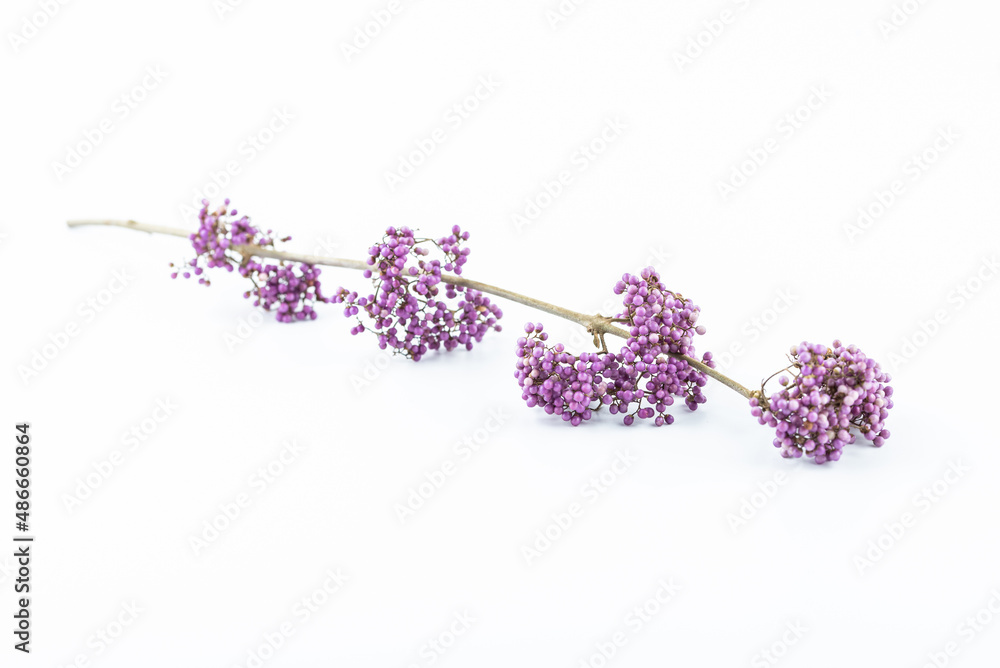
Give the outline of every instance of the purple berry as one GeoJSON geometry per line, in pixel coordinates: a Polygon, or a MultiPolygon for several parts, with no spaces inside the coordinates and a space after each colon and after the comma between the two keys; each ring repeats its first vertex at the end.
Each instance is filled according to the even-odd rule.
{"type": "MultiPolygon", "coordinates": [[[[381,349],[389,348],[418,362],[428,350],[452,350],[460,346],[470,349],[490,330],[500,331],[501,309],[479,291],[447,283],[445,272],[460,274],[469,254],[469,249],[461,245],[470,236],[455,225],[451,235],[432,242],[442,253],[444,259],[424,259],[432,252],[422,245],[430,240],[418,240],[408,227],[389,227],[381,242],[369,248],[367,264],[373,268],[364,274],[372,280],[376,292],[360,298],[358,293],[339,288],[330,301],[346,304],[344,315],[351,318],[363,310],[373,322],[372,329],[378,336],[381,349]]],[[[366,328],[360,322],[355,331],[360,332],[366,328]]]]}
{"type": "MultiPolygon", "coordinates": [[[[619,353],[583,353],[577,356],[565,352],[562,344],[546,345],[548,337],[540,324],[526,323],[524,330],[529,335],[518,340],[516,376],[522,389],[522,397],[528,405],[542,407],[548,414],[569,415],[568,421],[575,426],[589,419],[595,411],[606,405],[612,415],[622,414],[624,425],[632,425],[636,419],[652,419],[657,426],[673,424],[673,417],[665,412],[678,396],[693,411],[706,400],[700,389],[708,382],[705,375],[691,366],[686,360],[671,357],[667,353],[694,355],[693,336],[704,332],[696,323],[700,309],[680,295],[667,290],[652,267],[647,267],[638,277],[626,273],[614,287],[614,292],[623,296],[624,311],[616,317],[629,325],[629,336],[619,353]]],[[[706,353],[702,361],[711,368],[715,365],[710,353],[706,353]]]]}
{"type": "Polygon", "coordinates": [[[779,380],[782,389],[765,399],[763,390],[750,399],[751,412],[760,424],[776,429],[776,437],[773,442],[784,458],[798,458],[804,454],[819,464],[840,459],[843,447],[856,441],[851,429],[856,429],[876,447],[880,447],[890,435],[884,423],[893,404],[891,378],[873,359],[867,357],[855,346],[844,347],[839,340],[832,347],[804,342],[791,350],[793,356],[792,377],[782,376],[779,380]]]}
{"type": "MultiPolygon", "coordinates": [[[[227,210],[229,203],[228,198],[222,207],[210,212],[208,200],[202,200],[203,206],[199,213],[199,230],[189,236],[197,256],[187,263],[193,270],[194,275],[201,275],[204,269],[198,264],[203,261],[207,268],[224,268],[227,272],[238,271],[240,275],[251,280],[254,287],[244,293],[244,297],[254,299],[254,305],[268,311],[275,311],[278,322],[293,322],[297,320],[314,319],[318,316],[313,307],[315,303],[330,301],[322,295],[319,279],[320,269],[312,265],[279,261],[264,264],[249,254],[244,255],[234,250],[233,246],[254,246],[273,250],[273,233],[269,229],[265,234],[251,224],[247,215],[235,220],[236,209],[227,210]]],[[[199,278],[199,284],[210,285],[209,279],[199,278]]],[[[193,273],[185,270],[181,276],[189,279],[193,273]]],[[[170,277],[177,278],[177,272],[172,272],[170,277]]],[[[291,238],[283,237],[282,242],[291,238]]]]}

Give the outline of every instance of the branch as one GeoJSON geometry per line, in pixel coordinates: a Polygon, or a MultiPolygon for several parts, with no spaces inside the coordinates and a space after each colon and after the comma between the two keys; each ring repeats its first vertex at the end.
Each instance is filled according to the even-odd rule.
{"type": "MultiPolygon", "coordinates": [[[[584,326],[588,332],[603,340],[603,335],[608,334],[627,339],[630,333],[614,324],[615,319],[599,315],[588,315],[567,309],[495,286],[451,274],[442,274],[442,281],[448,284],[469,288],[506,299],[584,326]]],[[[365,261],[302,254],[263,248],[253,245],[232,246],[233,250],[245,256],[254,256],[307,264],[358,270],[372,269],[365,261]]],[[[79,220],[66,222],[69,227],[92,226],[113,226],[144,232],[190,238],[192,234],[181,229],[140,223],[132,220],[79,220]]],[[[749,399],[753,396],[753,392],[741,384],[718,371],[689,356],[672,353],[665,353],[671,357],[684,360],[696,369],[749,399]]]]}

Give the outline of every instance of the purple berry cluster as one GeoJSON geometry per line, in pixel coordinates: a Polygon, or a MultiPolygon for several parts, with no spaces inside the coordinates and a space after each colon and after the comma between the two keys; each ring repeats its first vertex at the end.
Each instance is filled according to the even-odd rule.
{"type": "Polygon", "coordinates": [[[529,323],[524,326],[527,337],[520,337],[517,342],[517,359],[515,375],[523,391],[521,395],[529,407],[541,407],[549,414],[558,415],[574,427],[591,418],[592,413],[604,405],[612,404],[614,397],[609,392],[609,388],[617,374],[619,366],[614,354],[582,353],[578,356],[567,353],[562,343],[547,346],[548,334],[544,332],[542,324],[529,323]]]}
{"type": "MultiPolygon", "coordinates": [[[[286,323],[316,318],[317,314],[313,307],[315,303],[329,301],[322,295],[319,277],[320,269],[312,265],[279,261],[263,263],[239,251],[240,246],[254,246],[266,249],[274,249],[274,236],[271,230],[262,231],[251,224],[247,215],[237,219],[237,209],[229,209],[230,200],[226,199],[221,207],[211,212],[206,198],[199,213],[199,229],[189,237],[197,255],[180,269],[171,273],[171,278],[199,276],[199,284],[210,285],[210,280],[203,275],[205,268],[224,268],[228,273],[236,269],[243,276],[250,279],[254,287],[244,293],[244,298],[254,298],[254,305],[269,311],[276,311],[277,321],[286,323]]],[[[278,241],[287,242],[291,237],[283,237],[278,241]]]]}
{"type": "MultiPolygon", "coordinates": [[[[377,334],[380,348],[389,348],[415,361],[420,360],[429,350],[452,350],[460,346],[470,349],[491,329],[500,331],[501,309],[478,290],[449,284],[442,271],[460,275],[471,250],[463,244],[469,239],[469,232],[455,225],[450,235],[436,240],[417,238],[409,227],[389,227],[381,242],[369,248],[365,277],[372,279],[375,291],[365,297],[343,288],[338,289],[331,301],[344,304],[344,316],[353,317],[363,312],[372,320],[371,330],[377,334]],[[436,246],[443,259],[428,259],[431,251],[425,244],[436,246]]],[[[358,334],[369,328],[358,318],[358,324],[351,329],[351,334],[358,334]]]]}
{"type": "MultiPolygon", "coordinates": [[[[693,337],[704,333],[704,328],[696,324],[700,311],[692,302],[666,289],[655,270],[650,266],[636,276],[626,273],[614,288],[614,292],[623,296],[624,311],[613,320],[628,325],[629,337],[618,353],[596,353],[568,354],[562,344],[549,345],[542,325],[529,323],[525,327],[526,337],[518,338],[515,376],[522,390],[522,397],[529,407],[538,406],[575,426],[591,418],[594,411],[606,405],[610,414],[622,414],[624,424],[631,425],[635,419],[652,419],[657,426],[673,423],[674,417],[666,412],[676,397],[683,399],[691,411],[706,400],[700,389],[708,382],[706,376],[687,361],[672,355],[695,356],[693,337]]],[[[715,367],[711,354],[706,352],[702,360],[707,367],[715,367]]]]}
{"type": "MultiPolygon", "coordinates": [[[[341,303],[345,317],[358,319],[351,334],[372,330],[380,346],[417,361],[432,350],[471,349],[490,330],[500,331],[501,309],[460,275],[469,258],[468,232],[455,225],[449,235],[438,239],[420,238],[409,227],[388,227],[381,241],[369,248],[365,276],[375,288],[367,297],[340,287],[329,299],[322,294],[317,266],[296,262],[258,260],[261,250],[274,251],[275,243],[289,241],[253,225],[226,201],[213,211],[204,199],[197,231],[188,236],[197,256],[172,272],[172,278],[197,276],[199,284],[210,285],[204,269],[236,270],[254,285],[243,295],[264,310],[275,311],[280,323],[316,319],[315,303],[341,303]]],[[[706,331],[699,323],[700,308],[677,292],[669,291],[651,266],[636,275],[625,273],[612,289],[622,300],[622,310],[612,318],[582,318],[601,344],[609,331],[626,339],[619,352],[568,353],[562,343],[550,344],[542,323],[528,323],[516,347],[516,376],[525,402],[576,427],[603,407],[631,426],[637,418],[661,426],[675,421],[668,411],[678,398],[692,411],[707,400],[702,392],[709,374],[718,377],[711,352],[696,358],[694,339],[706,331]]],[[[893,405],[891,377],[859,349],[834,340],[833,347],[805,342],[791,348],[789,373],[778,378],[781,389],[767,397],[764,386],[752,393],[733,381],[719,378],[750,398],[751,412],[760,423],[776,430],[773,443],[784,458],[808,457],[818,464],[840,460],[844,446],[855,442],[857,431],[878,448],[891,436],[884,424],[893,405]]]]}
{"type": "Polygon", "coordinates": [[[314,320],[318,316],[313,306],[317,302],[328,302],[327,298],[322,295],[319,282],[320,268],[303,263],[270,263],[264,264],[251,258],[239,267],[239,271],[242,276],[252,278],[255,285],[253,289],[244,293],[244,297],[249,298],[254,297],[254,306],[259,306],[268,311],[275,310],[278,321],[288,323],[298,320],[314,320]]]}
{"type": "Polygon", "coordinates": [[[766,399],[763,390],[750,399],[751,411],[760,423],[776,429],[777,435],[773,442],[785,458],[798,458],[804,454],[819,464],[840,459],[843,447],[856,441],[850,429],[855,428],[876,447],[880,447],[891,434],[883,425],[893,405],[889,374],[882,371],[879,365],[853,345],[845,347],[837,340],[832,347],[804,342],[791,349],[794,373],[790,380],[786,375],[778,379],[783,388],[766,399]]]}

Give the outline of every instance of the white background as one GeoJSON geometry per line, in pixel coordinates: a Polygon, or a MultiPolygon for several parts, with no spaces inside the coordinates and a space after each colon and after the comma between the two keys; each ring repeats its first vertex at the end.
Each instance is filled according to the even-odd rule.
{"type": "MultiPolygon", "coordinates": [[[[388,2],[245,2],[225,12],[211,2],[69,2],[45,20],[39,1],[11,0],[3,6],[0,263],[5,291],[2,488],[12,489],[14,421],[30,421],[33,437],[33,654],[12,650],[13,559],[0,559],[5,666],[243,666],[286,621],[294,632],[262,666],[530,666],[773,665],[761,652],[774,651],[781,666],[921,666],[952,643],[948,666],[993,666],[1000,651],[1000,615],[996,409],[998,95],[1000,6],[984,0],[907,3],[892,25],[893,2],[585,2],[563,18],[556,2],[406,1],[368,44],[348,57],[344,48],[388,2]],[[782,460],[740,396],[713,382],[700,411],[677,410],[673,427],[624,426],[606,414],[575,430],[523,405],[514,377],[514,340],[524,321],[541,319],[558,339],[585,343],[573,326],[504,302],[506,328],[471,351],[387,363],[370,337],[352,337],[336,306],[308,325],[258,324],[236,275],[218,276],[210,289],[168,279],[168,262],[191,257],[185,240],[109,228],[66,229],[67,218],[119,218],[193,229],[189,206],[214,180],[258,224],[294,236],[287,248],[359,259],[387,225],[408,224],[436,237],[457,223],[473,232],[467,275],[583,311],[602,311],[620,274],[656,263],[668,285],[703,307],[701,350],[736,351],[725,370],[749,386],[785,365],[786,349],[802,340],[854,342],[893,371],[896,403],[885,448],[851,445],[837,464],[782,460]],[[403,523],[396,507],[449,460],[455,473],[403,523]],[[577,501],[584,512],[535,560],[522,550],[577,501]],[[385,180],[437,127],[446,138],[401,185],[385,180]],[[305,621],[293,608],[338,569],[349,580],[305,621]],[[190,544],[242,493],[251,501],[204,550],[190,544]],[[253,477],[288,441],[303,449],[262,492],[253,477]],[[597,499],[582,488],[626,451],[636,461],[597,499]],[[464,460],[454,445],[488,425],[491,413],[505,419],[474,456],[464,460]],[[448,111],[476,93],[481,77],[497,83],[459,124],[448,111]],[[427,644],[447,634],[457,614],[475,620],[441,655],[427,644]],[[859,208],[877,209],[896,180],[898,193],[869,225],[855,229],[859,208]],[[538,195],[562,170],[571,180],[554,201],[538,195]],[[525,226],[512,222],[531,200],[548,205],[525,226]],[[648,603],[656,612],[638,631],[629,611],[648,603]],[[650,600],[670,579],[680,591],[665,605],[650,600]],[[277,109],[294,117],[278,133],[265,132],[277,109]],[[626,641],[606,662],[599,653],[618,632],[626,641]],[[605,146],[598,139],[609,120],[625,127],[605,146]],[[91,151],[87,143],[105,118],[112,128],[91,151]],[[149,432],[134,450],[123,437],[131,428],[149,432]],[[772,149],[759,167],[745,161],[767,144],[772,149]],[[736,170],[753,174],[724,198],[736,170]],[[578,151],[591,143],[604,150],[591,161],[578,151]],[[251,151],[248,136],[271,140],[251,151]]],[[[365,289],[361,275],[328,268],[325,286],[365,289]]],[[[13,496],[3,495],[1,536],[13,531],[13,496]]]]}

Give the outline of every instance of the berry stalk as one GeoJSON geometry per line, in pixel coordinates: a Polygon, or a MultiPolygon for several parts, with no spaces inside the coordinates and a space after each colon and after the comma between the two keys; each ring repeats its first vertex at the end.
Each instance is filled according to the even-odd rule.
{"type": "MultiPolygon", "coordinates": [[[[603,351],[608,350],[603,338],[608,334],[625,339],[629,338],[629,333],[616,325],[616,320],[599,314],[589,315],[568,309],[502,288],[449,273],[442,276],[445,283],[497,296],[570,321],[585,327],[594,337],[595,345],[600,345],[603,351]]],[[[371,268],[365,261],[304,254],[265,248],[255,244],[240,244],[232,246],[232,250],[246,257],[267,258],[310,265],[317,265],[365,271],[371,268]]],[[[143,232],[188,238],[192,235],[183,229],[147,224],[131,220],[76,220],[67,222],[69,227],[94,226],[113,226],[143,232]]],[[[684,360],[692,367],[749,399],[758,394],[706,364],[686,355],[670,352],[665,352],[671,357],[684,360]]]]}

